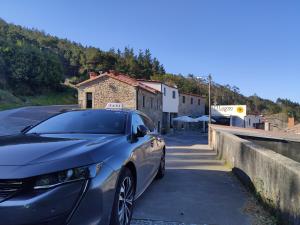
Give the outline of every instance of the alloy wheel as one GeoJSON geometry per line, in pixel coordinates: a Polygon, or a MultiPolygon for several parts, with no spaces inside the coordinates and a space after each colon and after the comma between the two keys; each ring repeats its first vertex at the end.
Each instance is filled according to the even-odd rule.
{"type": "Polygon", "coordinates": [[[131,177],[127,176],[123,179],[123,181],[121,185],[119,196],[118,207],[118,212],[119,224],[122,225],[128,225],[130,221],[132,213],[133,208],[134,192],[133,181],[132,183],[131,177]]]}

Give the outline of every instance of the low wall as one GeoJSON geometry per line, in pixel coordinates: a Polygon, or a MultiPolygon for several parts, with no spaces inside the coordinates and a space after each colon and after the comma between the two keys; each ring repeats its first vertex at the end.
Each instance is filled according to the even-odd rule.
{"type": "Polygon", "coordinates": [[[274,209],[281,220],[283,225],[284,224],[300,225],[300,163],[283,156],[273,151],[257,145],[247,140],[242,139],[228,132],[219,130],[213,127],[210,130],[210,144],[217,152],[219,157],[225,160],[227,163],[245,184],[255,189],[256,192],[267,205],[274,209]]]}
{"type": "Polygon", "coordinates": [[[270,138],[263,138],[255,137],[243,136],[237,135],[239,136],[243,139],[245,139],[262,146],[262,147],[270,149],[280,154],[298,162],[300,162],[300,142],[291,141],[287,140],[274,139],[270,138]]]}

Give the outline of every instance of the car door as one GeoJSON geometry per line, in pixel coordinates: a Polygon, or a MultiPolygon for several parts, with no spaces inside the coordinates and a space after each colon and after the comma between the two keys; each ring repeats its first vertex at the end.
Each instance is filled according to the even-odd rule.
{"type": "MultiPolygon", "coordinates": [[[[136,162],[137,172],[137,193],[143,191],[148,185],[151,181],[151,179],[153,176],[153,171],[152,167],[153,161],[153,150],[152,152],[153,146],[153,140],[152,135],[147,134],[143,137],[134,138],[136,139],[133,143],[134,147],[134,157],[136,162]]],[[[137,126],[142,125],[146,126],[143,120],[140,115],[136,114],[132,114],[132,131],[133,135],[137,134],[137,126]]]]}
{"type": "Polygon", "coordinates": [[[144,123],[149,130],[150,131],[148,135],[151,136],[151,143],[152,143],[151,148],[151,152],[152,160],[151,158],[152,166],[152,174],[155,175],[159,166],[161,159],[162,153],[160,145],[158,141],[158,134],[157,132],[154,124],[150,118],[143,115],[141,115],[141,119],[142,118],[144,123]]]}

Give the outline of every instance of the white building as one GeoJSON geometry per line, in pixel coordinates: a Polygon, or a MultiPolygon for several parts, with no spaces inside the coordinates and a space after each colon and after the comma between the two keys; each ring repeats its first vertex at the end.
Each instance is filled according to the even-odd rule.
{"type": "Polygon", "coordinates": [[[259,115],[249,115],[245,116],[244,120],[245,128],[257,128],[258,125],[264,123],[264,119],[263,116],[259,115]]]}
{"type": "Polygon", "coordinates": [[[163,112],[172,113],[178,113],[179,99],[179,95],[178,90],[176,86],[170,86],[165,84],[158,81],[151,81],[141,80],[143,81],[139,81],[143,84],[159,91],[162,92],[163,100],[163,112]]]}
{"type": "Polygon", "coordinates": [[[179,103],[179,93],[177,87],[164,84],[164,83],[158,81],[138,80],[143,84],[159,91],[162,92],[162,103],[163,119],[162,126],[166,129],[166,133],[171,127],[172,129],[172,119],[176,117],[177,117],[178,113],[179,103]]]}

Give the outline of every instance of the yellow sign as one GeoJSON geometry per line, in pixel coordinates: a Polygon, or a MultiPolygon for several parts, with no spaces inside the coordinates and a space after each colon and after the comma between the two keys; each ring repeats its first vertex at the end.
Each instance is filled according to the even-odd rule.
{"type": "Polygon", "coordinates": [[[244,108],[242,107],[237,107],[237,112],[239,113],[243,113],[244,112],[244,108]]]}

